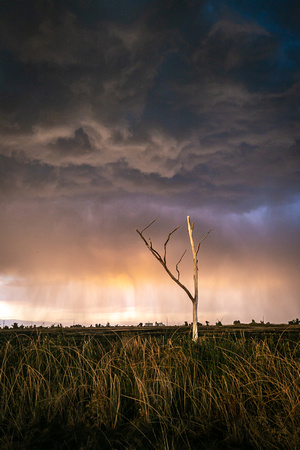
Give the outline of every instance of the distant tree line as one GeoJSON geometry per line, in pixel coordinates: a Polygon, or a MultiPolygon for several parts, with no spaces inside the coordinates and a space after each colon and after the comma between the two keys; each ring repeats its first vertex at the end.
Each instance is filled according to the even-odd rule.
{"type": "MultiPolygon", "coordinates": [[[[42,325],[38,326],[34,325],[30,325],[28,326],[15,322],[10,326],[2,324],[4,325],[0,329],[6,330],[13,329],[47,329],[77,328],[86,328],[86,326],[81,324],[74,324],[70,326],[64,326],[60,323],[56,324],[52,324],[50,327],[42,325]]],[[[248,325],[253,326],[272,325],[276,325],[269,322],[264,322],[264,320],[256,322],[253,318],[249,324],[243,323],[239,320],[234,320],[233,323],[234,326],[239,326],[248,325]]],[[[137,326],[138,327],[148,326],[163,327],[166,325],[160,322],[148,323],[144,323],[140,322],[137,326]]],[[[92,324],[89,328],[99,328],[118,327],[121,325],[117,324],[112,326],[108,321],[105,326],[97,322],[94,326],[92,324]]],[[[298,318],[288,321],[288,325],[300,325],[300,320],[298,318]]],[[[217,319],[214,326],[223,326],[222,321],[217,319]]],[[[193,323],[188,323],[186,320],[183,325],[187,327],[193,325],[193,323]]],[[[197,322],[198,327],[203,327],[203,323],[197,322]]],[[[206,326],[210,325],[210,321],[205,321],[206,326]]],[[[134,327],[132,324],[126,327],[134,327]]]]}

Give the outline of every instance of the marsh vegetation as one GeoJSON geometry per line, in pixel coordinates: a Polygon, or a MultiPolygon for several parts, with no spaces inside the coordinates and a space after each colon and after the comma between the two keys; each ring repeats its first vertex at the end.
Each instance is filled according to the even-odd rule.
{"type": "Polygon", "coordinates": [[[64,333],[1,334],[0,358],[0,449],[176,449],[208,449],[230,448],[256,449],[300,449],[300,357],[299,332],[290,335],[285,332],[262,335],[247,335],[240,329],[210,334],[202,334],[196,344],[187,335],[174,333],[171,337],[162,333],[156,336],[131,333],[118,337],[68,335],[64,333]]]}

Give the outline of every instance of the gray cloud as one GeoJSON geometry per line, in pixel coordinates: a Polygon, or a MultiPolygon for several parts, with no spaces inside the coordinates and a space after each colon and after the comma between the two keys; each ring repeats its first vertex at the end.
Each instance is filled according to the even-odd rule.
{"type": "MultiPolygon", "coordinates": [[[[208,291],[222,293],[231,289],[224,280],[230,280],[233,286],[246,286],[251,290],[248,272],[255,275],[254,291],[260,291],[260,277],[256,267],[267,275],[263,285],[271,289],[272,281],[284,273],[282,287],[292,283],[298,259],[294,244],[298,238],[294,220],[298,216],[300,135],[299,130],[299,29],[296,25],[297,6],[254,2],[250,6],[236,1],[166,2],[69,2],[13,0],[1,4],[0,25],[1,40],[0,165],[1,215],[1,273],[18,275],[22,273],[32,280],[49,276],[66,278],[108,276],[125,273],[134,280],[138,260],[140,277],[146,260],[134,231],[140,222],[146,224],[158,216],[161,224],[152,231],[161,240],[179,222],[185,231],[185,217],[189,212],[206,232],[211,226],[222,230],[211,243],[212,253],[205,273],[208,291]],[[210,270],[223,280],[218,284],[210,274],[210,270]]],[[[149,271],[157,279],[164,279],[154,264],[149,271]]],[[[185,232],[178,234],[178,247],[184,246],[185,232]]],[[[294,306],[298,287],[289,290],[294,306]]]]}
{"type": "Polygon", "coordinates": [[[51,143],[47,145],[55,151],[62,155],[67,154],[65,155],[71,154],[75,156],[76,154],[89,153],[92,149],[90,141],[88,135],[81,126],[74,133],[74,137],[64,138],[58,138],[54,144],[51,143]]]}

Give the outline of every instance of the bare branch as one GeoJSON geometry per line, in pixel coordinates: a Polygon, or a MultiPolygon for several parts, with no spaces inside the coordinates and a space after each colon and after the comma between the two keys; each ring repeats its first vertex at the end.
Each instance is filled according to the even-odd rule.
{"type": "Polygon", "coordinates": [[[141,234],[153,224],[157,219],[156,217],[153,221],[140,232],[141,234]]]}
{"type": "Polygon", "coordinates": [[[190,222],[190,218],[188,215],[187,218],[188,230],[190,241],[191,247],[193,255],[193,259],[195,256],[195,250],[194,246],[193,233],[194,223],[191,224],[190,222]]]}
{"type": "Polygon", "coordinates": [[[178,262],[177,262],[176,266],[176,270],[178,274],[178,280],[179,282],[180,274],[178,267],[185,254],[187,250],[185,250],[182,255],[178,262]]]}
{"type": "MultiPolygon", "coordinates": [[[[153,222],[140,232],[137,228],[136,231],[140,236],[149,250],[153,255],[160,263],[173,281],[183,289],[186,293],[192,302],[194,302],[194,298],[193,296],[186,286],[181,283],[170,270],[167,266],[166,262],[157,251],[153,248],[152,243],[150,237],[149,239],[150,245],[145,238],[142,233],[148,228],[149,228],[151,224],[155,222],[156,218],[153,222]]],[[[165,246],[167,245],[168,240],[169,240],[172,233],[176,231],[179,227],[178,227],[172,231],[168,236],[165,246]]],[[[177,265],[178,265],[180,261],[179,261],[177,265]]]]}
{"type": "Polygon", "coordinates": [[[207,237],[213,229],[210,229],[207,233],[198,244],[196,252],[196,256],[198,254],[200,247],[202,243],[207,237]]]}
{"type": "Polygon", "coordinates": [[[151,249],[150,249],[154,256],[161,262],[163,262],[161,257],[160,255],[155,249],[151,247],[151,249]]]}
{"type": "Polygon", "coordinates": [[[186,293],[192,302],[196,301],[195,300],[193,296],[186,286],[181,283],[172,273],[168,268],[164,262],[162,260],[161,263],[166,271],[173,281],[183,289],[186,293]]]}
{"type": "Polygon", "coordinates": [[[178,230],[180,226],[177,226],[173,231],[169,233],[166,241],[164,244],[164,263],[166,263],[166,247],[170,239],[170,237],[174,232],[178,230]]]}

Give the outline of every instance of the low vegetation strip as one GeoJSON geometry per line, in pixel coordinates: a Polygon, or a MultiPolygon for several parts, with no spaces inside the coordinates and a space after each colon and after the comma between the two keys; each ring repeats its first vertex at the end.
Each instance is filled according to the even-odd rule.
{"type": "Polygon", "coordinates": [[[114,339],[85,336],[80,339],[66,334],[48,334],[38,333],[34,336],[18,333],[0,341],[0,449],[7,449],[149,449],[214,449],[218,448],[269,449],[300,449],[300,351],[299,340],[286,338],[285,334],[247,337],[242,333],[228,332],[215,335],[202,335],[195,344],[184,334],[171,337],[128,334],[114,339]]]}

